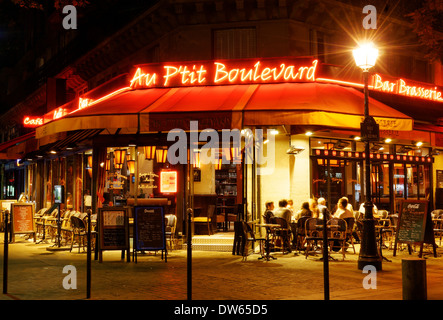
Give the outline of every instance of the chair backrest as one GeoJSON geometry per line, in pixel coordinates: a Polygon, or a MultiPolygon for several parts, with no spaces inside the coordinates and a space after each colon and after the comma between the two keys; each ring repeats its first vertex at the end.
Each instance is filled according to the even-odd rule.
{"type": "Polygon", "coordinates": [[[279,224],[281,227],[282,228],[286,229],[289,228],[287,221],[287,220],[281,217],[272,217],[270,220],[272,224],[279,224]]]}
{"type": "Polygon", "coordinates": [[[306,232],[314,230],[317,230],[318,219],[316,218],[307,218],[305,222],[305,228],[306,232]]]}
{"type": "Polygon", "coordinates": [[[297,233],[300,235],[305,235],[305,226],[306,220],[307,220],[311,217],[306,217],[306,216],[298,219],[297,224],[297,233]]]}
{"type": "Polygon", "coordinates": [[[265,223],[272,223],[270,222],[272,215],[273,217],[272,212],[272,211],[265,211],[264,215],[263,213],[263,218],[265,223]]]}
{"type": "Polygon", "coordinates": [[[210,218],[212,218],[214,214],[215,210],[215,205],[208,205],[207,217],[210,218]]]}
{"type": "Polygon", "coordinates": [[[70,216],[71,222],[74,228],[82,229],[86,229],[84,221],[78,217],[74,215],[70,216]]]}
{"type": "Polygon", "coordinates": [[[317,237],[321,234],[320,231],[317,226],[318,222],[318,219],[316,218],[307,217],[309,218],[305,220],[305,235],[306,237],[310,237],[314,236],[317,237]]]}
{"type": "Polygon", "coordinates": [[[344,219],[336,218],[331,218],[327,223],[327,225],[331,225],[330,226],[335,228],[336,231],[346,231],[347,229],[347,224],[345,220],[344,219]]]}

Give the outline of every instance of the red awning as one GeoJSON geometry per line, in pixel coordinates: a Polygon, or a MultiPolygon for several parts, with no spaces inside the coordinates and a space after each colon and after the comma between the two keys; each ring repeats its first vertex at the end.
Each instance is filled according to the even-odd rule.
{"type": "MultiPolygon", "coordinates": [[[[353,88],[330,84],[310,83],[286,83],[278,84],[260,85],[244,109],[244,125],[273,125],[277,124],[306,125],[318,125],[347,128],[359,128],[364,114],[364,94],[353,88]]],[[[369,98],[369,114],[374,117],[381,130],[398,130],[405,131],[412,130],[413,121],[410,117],[376,100],[369,98]]]]}
{"type": "Polygon", "coordinates": [[[15,145],[23,142],[27,140],[35,137],[36,132],[34,131],[29,133],[13,139],[0,144],[0,152],[1,152],[15,145]]]}
{"type": "MultiPolygon", "coordinates": [[[[333,84],[306,83],[205,86],[134,90],[124,92],[37,128],[37,138],[58,132],[83,129],[114,128],[132,128],[140,132],[167,131],[175,128],[188,129],[190,120],[199,120],[199,128],[228,129],[259,125],[313,125],[350,129],[359,129],[364,116],[364,95],[355,89],[333,84]]],[[[412,130],[413,120],[400,112],[371,98],[369,104],[370,113],[379,124],[381,130],[392,130],[407,131],[412,130]]]]}
{"type": "Polygon", "coordinates": [[[174,128],[189,129],[190,121],[195,120],[199,121],[199,128],[228,129],[241,127],[241,112],[256,89],[257,85],[229,85],[225,86],[185,87],[172,89],[160,99],[141,112],[141,123],[143,131],[153,131],[170,130],[174,128]]]}
{"type": "Polygon", "coordinates": [[[414,123],[414,130],[426,131],[431,132],[439,133],[443,133],[443,127],[441,126],[432,125],[424,124],[414,123]]]}

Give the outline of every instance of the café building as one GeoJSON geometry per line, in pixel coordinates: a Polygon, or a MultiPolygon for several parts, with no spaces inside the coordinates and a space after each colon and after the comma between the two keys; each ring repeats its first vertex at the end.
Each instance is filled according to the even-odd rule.
{"type": "MultiPolygon", "coordinates": [[[[39,117],[25,117],[22,125],[35,126],[35,132],[9,148],[8,152],[19,154],[18,149],[29,150],[14,165],[23,167],[24,193],[36,201],[36,209],[51,206],[54,185],[65,185],[66,208],[82,211],[90,207],[94,211],[103,206],[165,205],[166,212],[177,215],[177,232],[185,232],[186,208],[193,207],[195,216],[207,216],[210,206],[215,206],[210,229],[199,227],[196,233],[228,230],[230,222],[238,220],[260,221],[264,208],[264,202],[269,200],[292,199],[296,208],[312,197],[325,197],[331,209],[340,197],[347,196],[356,209],[364,200],[364,144],[359,140],[364,104],[361,83],[328,77],[327,66],[315,58],[283,57],[278,58],[176,62],[138,65],[86,94],[39,117]],[[237,139],[222,139],[223,132],[238,132],[237,139]],[[217,141],[210,141],[204,132],[216,132],[217,141]],[[203,152],[210,158],[203,161],[203,152]]],[[[424,124],[388,105],[398,101],[410,108],[421,104],[430,109],[439,107],[443,102],[441,87],[373,74],[370,88],[369,111],[380,127],[380,141],[371,143],[371,178],[374,201],[377,207],[397,213],[402,199],[428,199],[432,208],[439,207],[438,178],[440,164],[438,148],[441,144],[441,128],[424,124]]]]}
{"type": "MultiPolygon", "coordinates": [[[[177,233],[186,231],[186,208],[193,208],[195,216],[209,216],[213,205],[212,232],[228,230],[236,219],[261,220],[265,202],[292,198],[295,209],[312,197],[325,197],[331,209],[341,196],[347,196],[355,209],[365,200],[363,143],[359,140],[364,111],[364,97],[361,71],[353,63],[350,48],[358,34],[351,35],[345,21],[361,25],[361,7],[339,1],[294,1],[162,1],[139,12],[113,33],[69,61],[62,59],[43,59],[46,65],[55,60],[62,62],[51,69],[34,93],[25,95],[11,112],[17,115],[29,132],[0,144],[0,157],[3,161],[3,198],[17,198],[22,193],[40,209],[53,205],[55,185],[64,185],[66,207],[81,211],[107,206],[129,206],[162,203],[166,212],[177,215],[177,233]],[[241,139],[223,144],[223,131],[236,132],[240,133],[241,139]],[[204,161],[205,147],[210,150],[211,161],[204,161]],[[340,25],[334,17],[348,17],[340,25]],[[212,130],[217,132],[218,144],[208,138],[215,137],[212,130]]],[[[399,47],[414,47],[413,51],[388,49],[372,71],[369,86],[369,112],[380,126],[380,140],[371,144],[371,183],[375,205],[395,213],[402,199],[427,199],[431,208],[442,208],[443,169],[442,107],[442,65],[428,62],[420,50],[403,13],[410,9],[406,1],[386,17],[387,40],[400,39],[399,47]]],[[[69,57],[85,44],[84,38],[62,32],[65,41],[59,41],[60,50],[42,50],[48,55],[60,52],[69,57]]],[[[195,229],[195,233],[212,233],[203,223],[195,229]]],[[[2,123],[8,123],[11,117],[7,113],[2,123]]],[[[57,21],[56,12],[49,21],[57,21]]],[[[16,72],[11,78],[25,73],[16,72]]]]}

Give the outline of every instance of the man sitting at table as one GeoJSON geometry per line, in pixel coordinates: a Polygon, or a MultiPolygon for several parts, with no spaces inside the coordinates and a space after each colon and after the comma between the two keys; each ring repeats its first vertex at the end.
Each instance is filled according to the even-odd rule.
{"type": "Polygon", "coordinates": [[[291,210],[287,208],[288,203],[287,200],[283,199],[279,201],[279,208],[275,211],[274,216],[277,217],[283,218],[287,222],[287,226],[288,230],[286,231],[280,231],[279,235],[281,236],[287,247],[288,252],[291,252],[290,243],[290,235],[292,231],[291,224],[292,215],[292,211],[291,210]]]}
{"type": "Polygon", "coordinates": [[[286,208],[288,203],[287,200],[283,199],[279,201],[279,208],[275,211],[274,216],[283,218],[284,219],[287,221],[289,227],[292,217],[292,213],[290,209],[286,208]]]}
{"type": "Polygon", "coordinates": [[[272,201],[268,201],[265,203],[266,209],[266,210],[263,216],[266,223],[269,223],[271,219],[274,215],[273,211],[274,209],[274,202],[272,201]]]}
{"type": "Polygon", "coordinates": [[[338,207],[334,214],[334,217],[342,219],[348,218],[352,218],[354,217],[353,213],[349,210],[347,208],[348,202],[346,198],[340,198],[338,203],[338,207]]]}

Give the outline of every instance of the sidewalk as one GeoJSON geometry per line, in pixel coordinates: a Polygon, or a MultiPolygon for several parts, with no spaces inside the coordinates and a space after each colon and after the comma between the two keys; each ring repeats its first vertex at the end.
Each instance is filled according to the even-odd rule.
{"type": "MultiPolygon", "coordinates": [[[[319,260],[320,256],[309,256],[306,260],[304,255],[274,253],[278,260],[264,261],[258,260],[258,254],[250,255],[246,261],[242,261],[242,257],[225,252],[215,252],[193,251],[192,264],[192,286],[193,300],[323,300],[324,296],[323,262],[319,260]]],[[[138,255],[138,263],[122,261],[120,257],[120,251],[104,251],[102,264],[92,259],[92,275],[91,300],[187,300],[187,254],[185,250],[170,250],[166,264],[161,258],[161,253],[138,255]]],[[[72,252],[66,251],[50,252],[45,249],[52,244],[38,244],[19,238],[17,242],[9,245],[8,294],[0,294],[0,300],[81,300],[86,298],[86,253],[79,253],[75,247],[72,252]],[[67,265],[75,266],[77,273],[77,289],[63,289],[63,279],[69,274],[63,273],[63,268],[67,265]]],[[[383,270],[377,273],[377,289],[363,289],[363,279],[368,275],[357,269],[358,250],[355,255],[350,247],[344,262],[340,253],[332,255],[338,260],[329,262],[330,300],[402,300],[402,285],[401,260],[410,256],[407,251],[398,251],[396,257],[392,257],[392,251],[384,250],[383,254],[393,262],[383,262],[383,270]]],[[[426,255],[428,300],[443,300],[443,263],[439,247],[437,259],[430,255],[426,255]]],[[[3,275],[3,241],[1,241],[1,266],[3,275]]],[[[425,253],[432,251],[425,248],[425,253]]],[[[418,251],[411,256],[418,256],[418,251]]]]}

